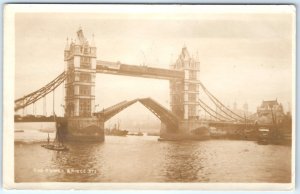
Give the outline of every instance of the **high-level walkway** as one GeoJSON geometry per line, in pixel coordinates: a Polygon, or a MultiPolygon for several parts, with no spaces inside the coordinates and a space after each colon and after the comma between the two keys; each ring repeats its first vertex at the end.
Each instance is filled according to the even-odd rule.
{"type": "Polygon", "coordinates": [[[164,79],[168,80],[175,79],[184,79],[184,73],[183,71],[167,69],[151,67],[123,64],[119,62],[111,62],[98,60],[97,63],[96,69],[97,73],[115,74],[120,75],[151,78],[160,79],[164,79]]]}

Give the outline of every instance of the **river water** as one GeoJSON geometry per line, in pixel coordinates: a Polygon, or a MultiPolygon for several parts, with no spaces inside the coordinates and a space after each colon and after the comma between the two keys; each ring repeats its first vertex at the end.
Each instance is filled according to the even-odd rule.
{"type": "MultiPolygon", "coordinates": [[[[70,150],[66,152],[59,152],[45,149],[40,146],[41,142],[47,139],[47,133],[40,132],[36,129],[41,128],[54,127],[53,123],[49,123],[46,127],[41,126],[37,123],[32,124],[16,123],[15,129],[25,129],[24,132],[15,132],[15,182],[49,182],[53,181],[60,182],[269,182],[286,183],[291,181],[291,147],[282,145],[260,145],[252,141],[228,140],[184,141],[172,142],[168,141],[164,142],[158,141],[158,137],[152,136],[129,136],[125,137],[107,136],[105,142],[101,143],[93,143],[67,144],[70,150]]],[[[54,132],[49,137],[54,138],[54,132]]]]}

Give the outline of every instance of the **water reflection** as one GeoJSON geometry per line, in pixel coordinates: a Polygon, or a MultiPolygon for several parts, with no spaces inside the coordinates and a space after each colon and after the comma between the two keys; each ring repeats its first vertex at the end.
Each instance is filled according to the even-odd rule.
{"type": "Polygon", "coordinates": [[[70,143],[66,144],[70,151],[65,151],[55,152],[54,150],[53,155],[51,162],[53,163],[50,165],[56,168],[63,169],[64,173],[60,173],[64,176],[59,177],[63,180],[66,180],[74,182],[87,182],[92,181],[100,177],[101,177],[102,167],[103,169],[102,163],[103,153],[101,150],[103,146],[103,143],[70,143]]]}
{"type": "Polygon", "coordinates": [[[138,137],[134,136],[130,137],[111,137],[106,138],[104,143],[87,144],[83,143],[71,143],[67,144],[70,150],[66,152],[59,152],[42,148],[39,143],[15,143],[15,178],[16,182],[49,182],[53,181],[60,182],[290,182],[291,178],[291,147],[278,145],[268,145],[266,146],[258,145],[254,142],[246,141],[217,140],[199,141],[167,142],[158,142],[156,137],[138,137]]]}
{"type": "Polygon", "coordinates": [[[165,177],[165,181],[170,182],[190,182],[201,181],[201,178],[199,181],[198,173],[203,167],[202,160],[205,158],[201,158],[201,144],[199,148],[199,142],[188,141],[186,142],[175,142],[169,143],[168,149],[165,155],[164,161],[165,177]]]}

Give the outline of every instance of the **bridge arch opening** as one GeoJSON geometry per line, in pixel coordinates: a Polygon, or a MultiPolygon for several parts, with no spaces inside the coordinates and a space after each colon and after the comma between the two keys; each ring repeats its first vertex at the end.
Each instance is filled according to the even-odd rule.
{"type": "Polygon", "coordinates": [[[104,108],[111,106],[125,100],[130,100],[138,98],[152,97],[157,101],[164,106],[170,109],[170,91],[169,80],[144,77],[132,76],[128,76],[116,74],[110,74],[100,73],[96,75],[96,83],[100,83],[95,87],[95,105],[99,105],[95,112],[100,111],[104,108]]]}
{"type": "Polygon", "coordinates": [[[161,120],[156,116],[142,104],[138,102],[135,103],[117,113],[109,119],[104,123],[104,128],[107,129],[112,129],[116,128],[122,130],[126,130],[130,132],[144,132],[159,133],[161,128],[161,120]]]}
{"type": "Polygon", "coordinates": [[[173,113],[163,106],[154,100],[150,98],[143,98],[139,99],[136,99],[128,101],[123,101],[117,104],[102,110],[102,111],[95,113],[95,114],[98,118],[99,119],[105,123],[107,121],[125,109],[129,107],[138,102],[139,102],[155,115],[163,124],[168,131],[173,131],[173,132],[178,130],[178,119],[173,113]]]}

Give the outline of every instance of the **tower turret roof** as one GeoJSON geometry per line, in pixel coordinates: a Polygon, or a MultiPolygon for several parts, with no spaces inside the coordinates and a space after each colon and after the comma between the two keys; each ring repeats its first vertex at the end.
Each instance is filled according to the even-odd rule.
{"type": "Polygon", "coordinates": [[[77,32],[76,43],[78,40],[78,43],[76,44],[84,45],[86,41],[86,37],[85,39],[82,28],[80,27],[78,31],[77,32]]]}
{"type": "Polygon", "coordinates": [[[191,58],[189,53],[185,45],[182,49],[182,51],[180,55],[181,58],[185,60],[189,60],[191,58]]]}

